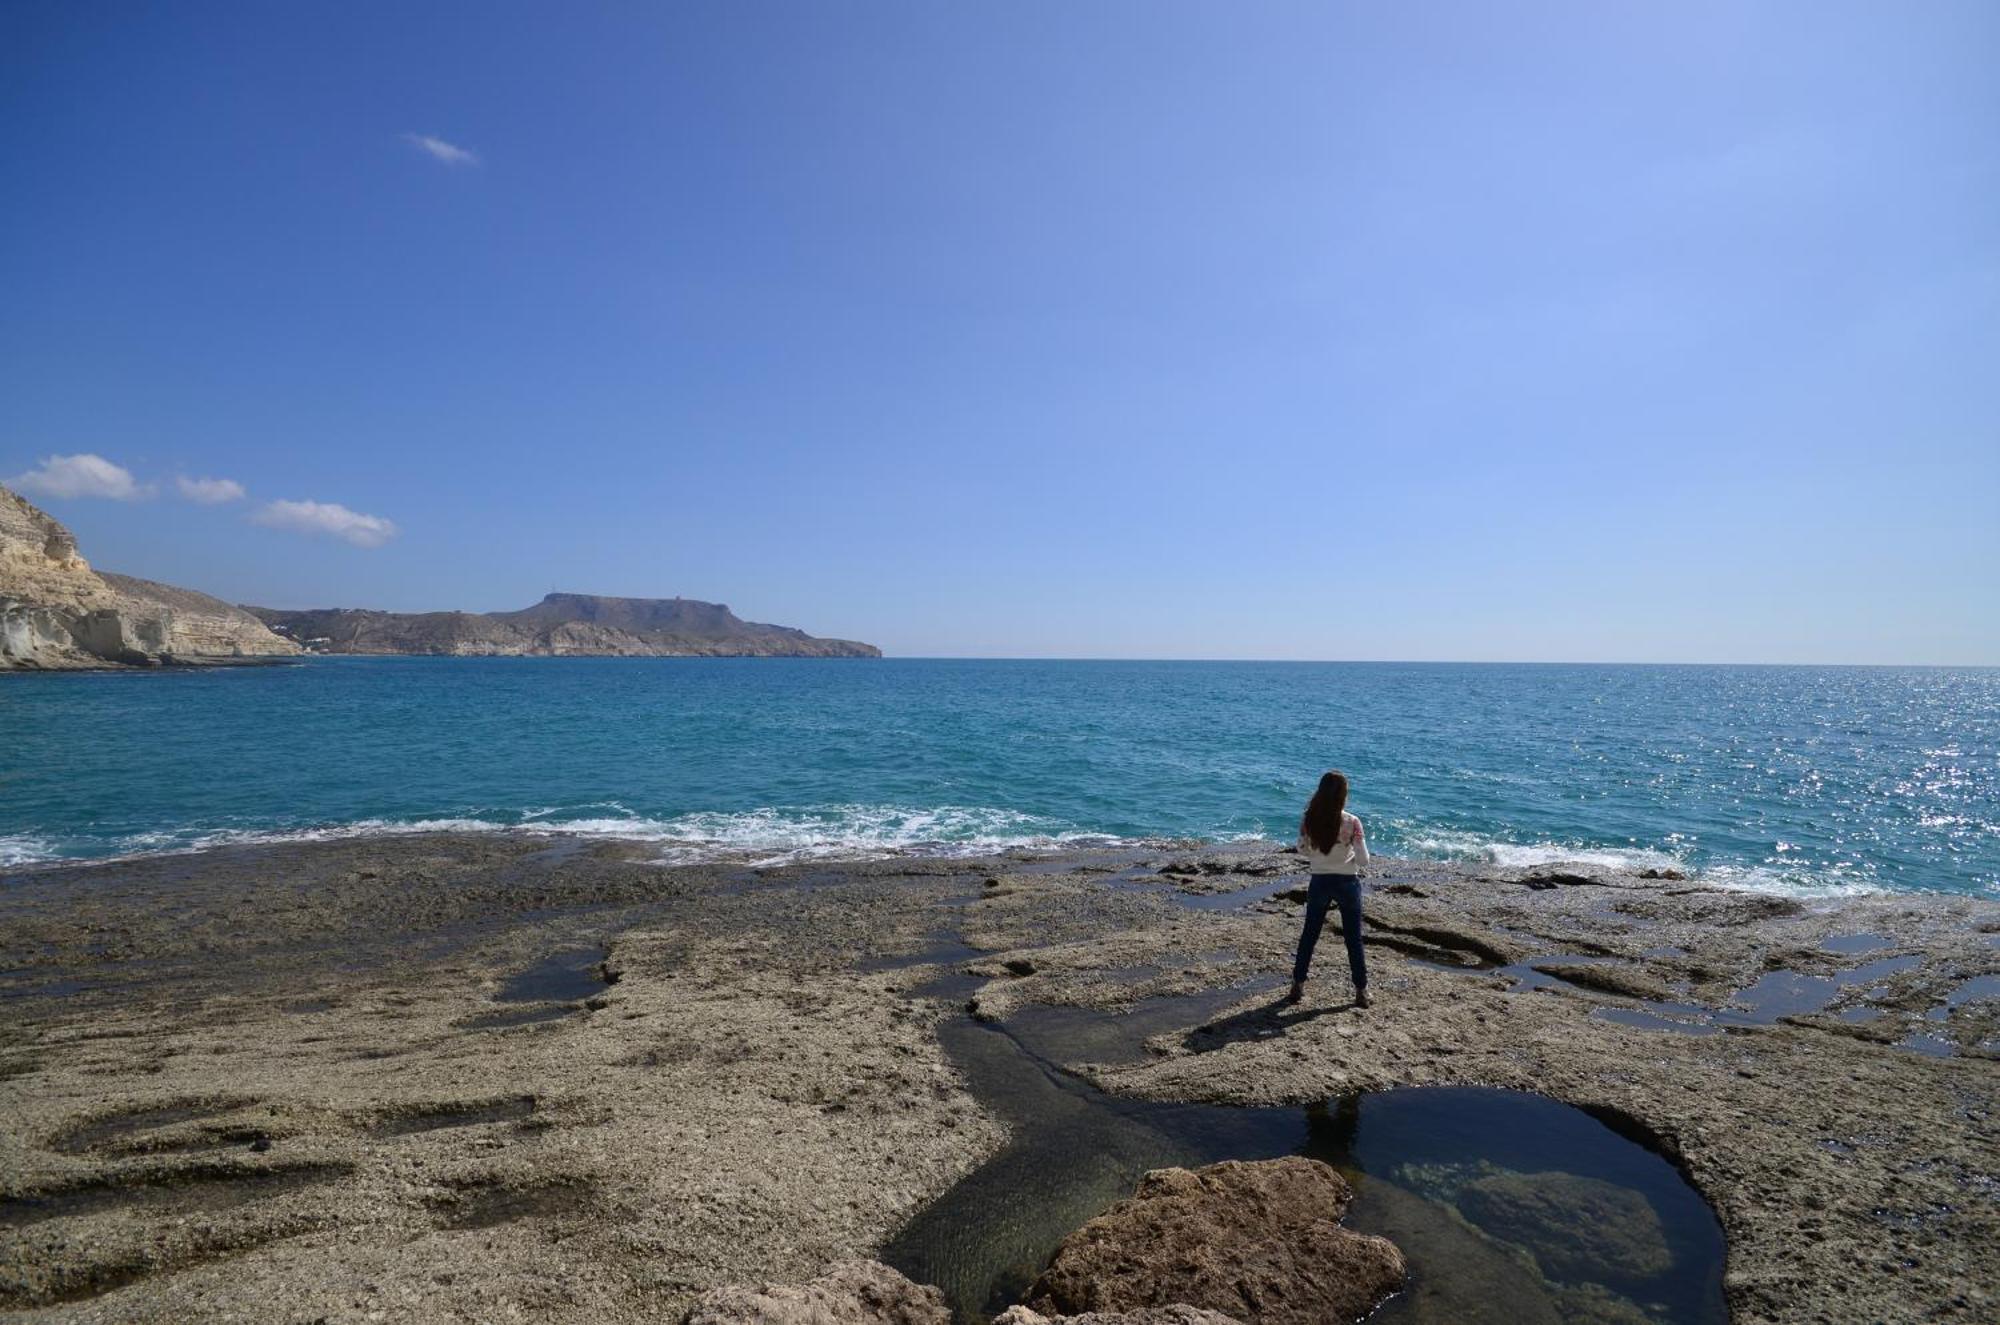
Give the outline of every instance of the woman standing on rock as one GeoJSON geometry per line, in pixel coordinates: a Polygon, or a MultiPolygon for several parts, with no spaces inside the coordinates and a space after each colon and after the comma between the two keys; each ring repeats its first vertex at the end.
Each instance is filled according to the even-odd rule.
{"type": "Polygon", "coordinates": [[[1303,815],[1297,846],[1306,858],[1311,875],[1303,930],[1298,947],[1288,1002],[1297,1003],[1303,996],[1310,963],[1330,905],[1338,903],[1357,1006],[1370,1007],[1361,930],[1361,891],[1359,875],[1366,870],[1369,860],[1361,820],[1345,811],[1349,779],[1340,771],[1325,772],[1303,815]]]}

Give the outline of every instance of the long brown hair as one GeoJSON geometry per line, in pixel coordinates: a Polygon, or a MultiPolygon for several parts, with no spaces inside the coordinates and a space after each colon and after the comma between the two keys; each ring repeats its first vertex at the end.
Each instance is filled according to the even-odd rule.
{"type": "Polygon", "coordinates": [[[1334,770],[1324,774],[1306,808],[1301,823],[1301,833],[1308,838],[1315,850],[1325,854],[1336,844],[1343,822],[1343,814],[1348,793],[1348,779],[1342,771],[1334,770]]]}

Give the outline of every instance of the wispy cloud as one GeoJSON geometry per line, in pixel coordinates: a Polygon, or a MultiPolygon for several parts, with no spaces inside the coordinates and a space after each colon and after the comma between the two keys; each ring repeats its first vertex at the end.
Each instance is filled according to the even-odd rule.
{"type": "Polygon", "coordinates": [[[472,167],[480,164],[482,158],[475,152],[434,136],[410,132],[403,135],[404,141],[436,160],[450,167],[472,167]]]}
{"type": "Polygon", "coordinates": [[[95,454],[83,454],[47,456],[36,468],[7,480],[9,486],[32,495],[54,498],[99,498],[129,501],[153,496],[152,486],[139,484],[128,470],[95,454]]]}
{"type": "Polygon", "coordinates": [[[385,518],[358,513],[340,504],[305,501],[276,500],[265,504],[250,517],[257,524],[301,533],[334,536],[359,547],[372,548],[383,545],[398,533],[397,525],[385,518]]]}
{"type": "Polygon", "coordinates": [[[223,478],[189,478],[185,476],[178,476],[175,481],[180,496],[187,500],[206,505],[220,504],[243,499],[247,495],[244,486],[235,480],[223,478]]]}

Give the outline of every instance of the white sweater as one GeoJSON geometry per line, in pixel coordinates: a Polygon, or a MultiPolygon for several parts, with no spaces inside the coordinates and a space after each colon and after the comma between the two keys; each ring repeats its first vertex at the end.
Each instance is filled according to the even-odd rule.
{"type": "Polygon", "coordinates": [[[1331,850],[1324,853],[1318,851],[1303,830],[1298,839],[1298,849],[1307,859],[1310,874],[1358,875],[1366,871],[1369,861],[1362,823],[1356,816],[1343,811],[1341,827],[1331,850]]]}

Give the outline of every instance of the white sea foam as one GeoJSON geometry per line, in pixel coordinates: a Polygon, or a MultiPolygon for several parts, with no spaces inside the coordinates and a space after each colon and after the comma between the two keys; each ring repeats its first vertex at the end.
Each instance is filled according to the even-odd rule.
{"type": "Polygon", "coordinates": [[[740,812],[700,812],[665,819],[629,818],[546,819],[526,826],[533,830],[626,838],[658,843],[662,863],[687,863],[726,859],[761,865],[813,859],[861,859],[900,854],[967,856],[1017,849],[1046,849],[1117,844],[1125,839],[1082,831],[1064,822],[1008,810],[969,806],[916,807],[846,804],[783,809],[765,808],[740,812]]]}
{"type": "Polygon", "coordinates": [[[1700,882],[1741,890],[1781,894],[1806,900],[1868,895],[1891,891],[1875,881],[1834,869],[1811,874],[1793,871],[1779,871],[1767,867],[1718,864],[1702,868],[1699,873],[1700,882]]]}
{"type": "MultiPolygon", "coordinates": [[[[139,833],[108,842],[67,844],[33,835],[0,836],[0,867],[31,865],[80,856],[98,858],[191,852],[233,846],[325,841],[417,833],[508,831],[627,840],[652,844],[662,865],[729,861],[761,867],[809,860],[858,860],[900,855],[963,857],[1007,852],[1164,845],[1168,839],[1091,832],[1057,818],[992,807],[834,804],[652,817],[615,801],[582,806],[541,806],[521,813],[489,808],[458,816],[411,819],[381,819],[277,829],[207,828],[139,833]]],[[[1393,823],[1380,846],[1386,852],[1523,869],[1566,866],[1624,872],[1677,869],[1716,885],[1807,898],[1827,898],[1884,891],[1880,884],[1857,873],[1695,863],[1675,850],[1582,843],[1505,841],[1468,831],[1393,823]]],[[[1212,834],[1220,843],[1262,840],[1267,834],[1252,830],[1212,834]]]]}
{"type": "Polygon", "coordinates": [[[0,835],[0,868],[38,863],[59,858],[54,845],[47,840],[27,835],[0,835]]]}
{"type": "Polygon", "coordinates": [[[491,831],[511,825],[475,818],[410,820],[369,819],[342,824],[280,829],[228,829],[171,831],[161,830],[126,835],[112,840],[76,844],[79,849],[66,853],[45,842],[32,854],[9,855],[10,843],[37,843],[37,839],[0,837],[0,865],[38,864],[58,860],[112,860],[155,855],[186,854],[224,847],[324,841],[410,833],[491,831]]]}
{"type": "Polygon", "coordinates": [[[219,830],[201,833],[177,845],[186,850],[201,850],[236,845],[323,841],[396,834],[488,831],[509,827],[506,823],[476,818],[437,818],[413,820],[368,819],[346,824],[317,826],[284,830],[219,830]]]}
{"type": "Polygon", "coordinates": [[[1408,849],[1424,855],[1447,859],[1489,863],[1506,868],[1536,868],[1568,864],[1623,871],[1640,871],[1646,869],[1688,869],[1684,859],[1670,852],[1656,849],[1553,842],[1520,843],[1496,840],[1474,833],[1454,830],[1414,829],[1403,832],[1402,842],[1408,849]]]}
{"type": "Polygon", "coordinates": [[[1404,829],[1400,844],[1412,853],[1441,859],[1488,863],[1513,870],[1568,866],[1637,873],[1648,869],[1681,871],[1714,886],[1785,895],[1805,899],[1864,895],[1886,891],[1878,882],[1837,868],[1814,872],[1715,863],[1697,864],[1678,852],[1652,848],[1554,842],[1521,843],[1496,840],[1471,832],[1435,829],[1404,829]]]}
{"type": "MultiPolygon", "coordinates": [[[[680,864],[722,860],[766,866],[802,860],[867,859],[895,855],[971,856],[1009,851],[1113,846],[1145,840],[1084,831],[1060,820],[1003,809],[963,806],[926,807],[843,804],[736,812],[701,812],[663,818],[641,815],[614,801],[583,807],[539,807],[520,815],[486,810],[492,817],[464,816],[399,820],[382,818],[288,828],[218,828],[132,833],[109,842],[79,843],[79,856],[98,859],[185,853],[235,846],[313,842],[420,833],[507,831],[626,840],[655,844],[660,863],[680,864]]],[[[0,836],[0,865],[41,863],[65,854],[43,838],[0,836]]]]}

